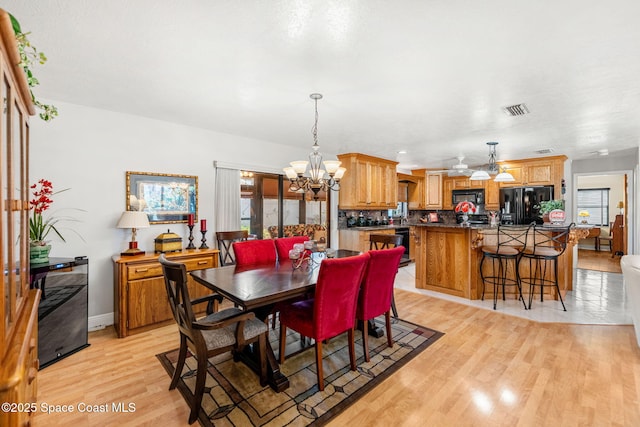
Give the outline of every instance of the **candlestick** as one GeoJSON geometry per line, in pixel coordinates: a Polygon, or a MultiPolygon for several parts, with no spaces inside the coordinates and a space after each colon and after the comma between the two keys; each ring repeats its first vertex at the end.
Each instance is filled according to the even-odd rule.
{"type": "Polygon", "coordinates": [[[189,243],[186,249],[194,249],[196,248],[194,244],[193,243],[194,238],[193,235],[193,230],[194,226],[195,225],[192,224],[188,225],[189,231],[189,239],[188,237],[189,243]]]}
{"type": "MultiPolygon", "coordinates": [[[[208,249],[208,247],[206,243],[206,236],[205,238],[206,230],[199,230],[201,231],[202,237],[201,241],[202,243],[199,249],[208,249]]],[[[202,221],[204,221],[203,219],[202,221]]]]}
{"type": "Polygon", "coordinates": [[[194,226],[195,217],[194,214],[188,214],[188,226],[194,226]]]}
{"type": "Polygon", "coordinates": [[[201,232],[205,232],[207,231],[206,224],[206,219],[201,219],[200,224],[200,226],[201,232]]]}

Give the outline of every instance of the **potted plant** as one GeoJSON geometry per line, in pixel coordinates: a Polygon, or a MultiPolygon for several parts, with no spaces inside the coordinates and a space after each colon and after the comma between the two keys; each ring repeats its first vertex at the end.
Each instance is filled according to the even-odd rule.
{"type": "Polygon", "coordinates": [[[549,222],[549,213],[554,210],[564,210],[564,200],[558,199],[554,199],[556,200],[541,201],[538,206],[540,216],[542,216],[544,222],[549,222]]]}

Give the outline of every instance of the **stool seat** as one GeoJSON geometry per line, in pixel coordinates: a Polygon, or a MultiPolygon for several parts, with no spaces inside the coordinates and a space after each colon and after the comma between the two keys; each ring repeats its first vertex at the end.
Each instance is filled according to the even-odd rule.
{"type": "Polygon", "coordinates": [[[504,255],[509,255],[516,256],[520,253],[520,249],[518,247],[508,246],[482,246],[482,252],[487,254],[504,255]]]}
{"type": "Polygon", "coordinates": [[[562,250],[556,249],[552,247],[537,247],[533,249],[529,249],[525,250],[523,254],[528,256],[545,257],[557,257],[564,251],[562,250]]]}

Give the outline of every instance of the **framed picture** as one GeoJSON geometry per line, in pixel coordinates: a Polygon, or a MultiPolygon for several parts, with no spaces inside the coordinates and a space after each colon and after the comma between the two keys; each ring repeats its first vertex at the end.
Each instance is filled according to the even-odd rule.
{"type": "Polygon", "coordinates": [[[150,173],[144,172],[134,172],[126,171],[126,210],[139,210],[147,212],[150,224],[187,222],[189,214],[193,214],[197,219],[198,193],[197,176],[150,173]]]}

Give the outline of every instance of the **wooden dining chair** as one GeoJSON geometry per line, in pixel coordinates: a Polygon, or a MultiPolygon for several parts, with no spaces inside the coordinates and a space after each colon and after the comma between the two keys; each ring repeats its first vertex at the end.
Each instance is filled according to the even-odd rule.
{"type": "Polygon", "coordinates": [[[356,370],[354,338],[354,331],[357,299],[360,285],[369,257],[368,253],[356,256],[352,257],[323,260],[320,265],[316,284],[315,293],[313,298],[280,305],[280,348],[279,357],[280,363],[284,363],[285,359],[287,328],[291,328],[305,337],[313,338],[315,343],[318,389],[324,391],[324,379],[322,357],[322,341],[337,336],[348,331],[348,344],[351,370],[356,370]]]}
{"type": "Polygon", "coordinates": [[[239,230],[237,231],[226,231],[216,232],[216,237],[218,248],[220,251],[220,260],[221,266],[231,265],[235,264],[235,257],[231,246],[233,242],[240,241],[244,241],[248,239],[248,230],[239,230]]]}
{"type": "Polygon", "coordinates": [[[289,260],[289,251],[293,249],[294,244],[303,243],[309,240],[309,237],[305,235],[306,236],[301,236],[283,237],[274,239],[278,257],[279,260],[289,260]]]}
{"type": "Polygon", "coordinates": [[[402,245],[403,241],[403,236],[398,234],[370,234],[370,250],[376,250],[392,248],[402,245]]]}
{"type": "MultiPolygon", "coordinates": [[[[379,250],[393,248],[402,245],[403,241],[403,236],[398,234],[370,234],[370,250],[379,250]]],[[[395,304],[395,299],[392,293],[391,306],[394,318],[398,318],[398,313],[395,304]]]]}
{"type": "Polygon", "coordinates": [[[258,264],[275,263],[277,259],[276,247],[273,239],[264,239],[260,240],[250,240],[237,242],[233,242],[232,246],[236,259],[236,266],[244,266],[258,264]]]}
{"type": "Polygon", "coordinates": [[[364,353],[366,361],[370,361],[368,341],[368,321],[384,313],[388,346],[393,347],[390,317],[394,283],[400,262],[405,249],[403,245],[399,245],[392,249],[372,250],[368,252],[370,258],[368,262],[366,272],[360,288],[356,316],[363,323],[362,338],[364,353]]]}
{"type": "Polygon", "coordinates": [[[169,389],[175,389],[181,376],[188,350],[194,355],[197,361],[196,379],[193,396],[185,397],[191,409],[188,424],[195,422],[199,415],[207,371],[208,359],[216,355],[233,350],[240,351],[247,345],[257,343],[254,349],[259,355],[260,385],[266,385],[267,373],[266,348],[268,329],[265,323],[255,318],[254,312],[246,312],[236,308],[229,308],[209,315],[197,321],[192,310],[192,303],[203,302],[206,298],[217,297],[219,295],[211,295],[194,301],[190,301],[187,284],[187,273],[185,264],[168,261],[162,253],[159,258],[163,271],[166,290],[170,306],[180,334],[180,345],[178,358],[169,389]]]}

